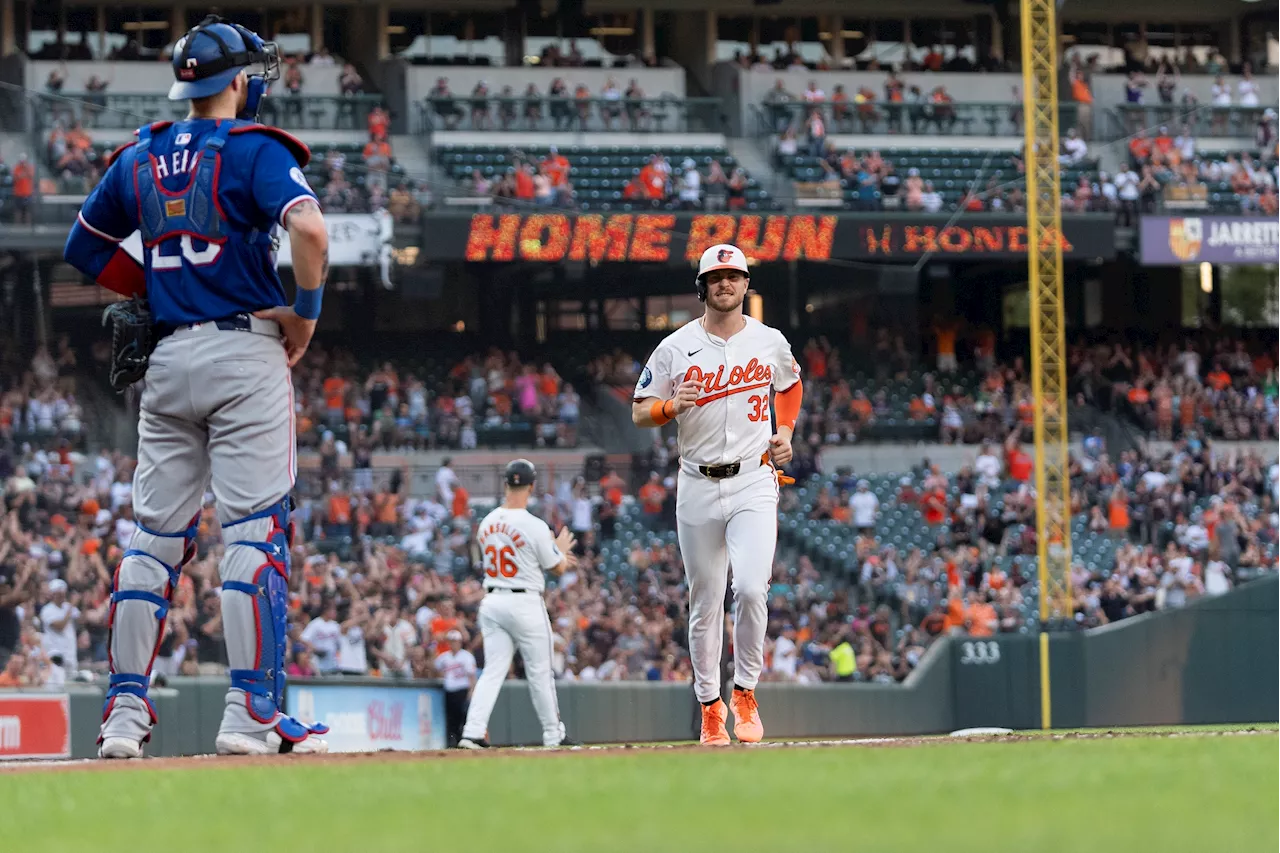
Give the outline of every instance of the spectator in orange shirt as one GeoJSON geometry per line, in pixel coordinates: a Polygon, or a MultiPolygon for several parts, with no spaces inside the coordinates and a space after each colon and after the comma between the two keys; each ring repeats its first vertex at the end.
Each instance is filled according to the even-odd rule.
{"type": "Polygon", "coordinates": [[[558,374],[552,365],[547,362],[544,366],[539,378],[538,391],[546,400],[552,400],[558,396],[560,392],[560,384],[561,380],[558,374]]]}
{"type": "Polygon", "coordinates": [[[662,484],[661,475],[656,471],[651,473],[647,482],[640,488],[638,496],[647,519],[651,521],[660,518],[664,503],[668,492],[662,484]]]}
{"type": "Polygon", "coordinates": [[[514,171],[515,197],[523,201],[532,202],[535,194],[532,166],[522,163],[517,163],[514,171]]]}
{"type": "Polygon", "coordinates": [[[967,597],[967,606],[964,613],[965,625],[968,634],[973,637],[984,638],[993,636],[997,629],[999,622],[997,612],[991,604],[981,598],[977,592],[970,592],[967,597]]]}
{"type": "Polygon", "coordinates": [[[948,600],[943,602],[945,613],[942,624],[942,634],[950,633],[955,629],[964,627],[965,623],[964,605],[958,590],[953,590],[948,600]]]}
{"type": "Polygon", "coordinates": [[[871,422],[874,418],[874,411],[871,403],[864,392],[860,390],[855,393],[853,400],[850,403],[850,409],[855,419],[860,426],[871,422]]]}
{"type": "Polygon", "coordinates": [[[1006,441],[1005,454],[1006,470],[1011,478],[1020,483],[1026,483],[1030,481],[1033,469],[1033,461],[1030,455],[1023,451],[1019,442],[1016,430],[1006,441]]]}
{"type": "Polygon", "coordinates": [[[389,130],[390,116],[386,109],[379,105],[370,111],[367,120],[367,128],[371,138],[375,140],[386,140],[389,130]]]}
{"type": "Polygon", "coordinates": [[[4,669],[0,673],[0,688],[12,688],[21,687],[27,684],[27,679],[24,673],[26,662],[25,656],[19,653],[14,653],[9,657],[4,669]]]}
{"type": "Polygon", "coordinates": [[[644,186],[641,174],[636,174],[625,186],[623,190],[623,198],[627,200],[636,200],[644,198],[645,192],[644,186]]]}
{"type": "Polygon", "coordinates": [[[455,630],[459,627],[459,620],[456,615],[453,600],[447,598],[440,601],[436,614],[429,624],[429,629],[431,640],[435,645],[435,654],[440,654],[449,649],[447,635],[450,631],[455,630]]]}
{"type": "MultiPolygon", "coordinates": [[[[1075,57],[1069,73],[1069,80],[1072,98],[1076,105],[1079,136],[1087,141],[1092,140],[1092,114],[1093,98],[1090,81],[1085,68],[1081,67],[1078,57],[1075,57]]],[[[1093,62],[1091,57],[1090,62],[1090,70],[1092,70],[1093,62]]]]}
{"type": "Polygon", "coordinates": [[[27,154],[19,154],[18,160],[12,171],[13,188],[12,192],[14,203],[14,223],[19,224],[31,224],[32,220],[31,206],[34,194],[34,168],[32,163],[28,161],[27,154]]]}
{"type": "Polygon", "coordinates": [[[556,146],[551,146],[548,156],[541,162],[541,168],[550,180],[552,186],[557,188],[563,185],[568,179],[570,168],[570,163],[564,156],[559,154],[556,146]]]}
{"type": "Polygon", "coordinates": [[[622,500],[625,481],[609,466],[599,484],[602,496],[615,507],[620,506],[622,500]]]}
{"type": "Polygon", "coordinates": [[[1152,141],[1143,135],[1139,135],[1130,141],[1129,146],[1130,153],[1135,161],[1140,164],[1144,163],[1150,158],[1153,148],[1152,141]]]}
{"type": "Polygon", "coordinates": [[[399,520],[399,496],[393,492],[386,491],[376,494],[373,501],[374,509],[374,519],[370,531],[373,536],[387,536],[395,534],[395,528],[399,520]]]}
{"type": "Polygon", "coordinates": [[[335,483],[329,496],[326,516],[325,531],[327,537],[338,538],[351,535],[352,509],[350,496],[344,492],[340,491],[335,483]]]}
{"type": "Polygon", "coordinates": [[[958,368],[956,356],[956,343],[957,329],[954,324],[947,322],[939,322],[934,328],[936,344],[938,371],[948,373],[955,372],[958,368]]]}
{"type": "Polygon", "coordinates": [[[642,168],[639,175],[641,187],[645,198],[654,201],[662,201],[666,196],[666,175],[651,162],[642,168]]]}
{"type": "Polygon", "coordinates": [[[379,188],[386,190],[387,176],[392,164],[392,150],[390,144],[384,139],[371,139],[364,147],[362,154],[366,171],[365,182],[369,189],[379,188]]]}
{"type": "Polygon", "coordinates": [[[1112,533],[1116,535],[1123,535],[1128,531],[1130,524],[1130,518],[1127,500],[1127,496],[1123,487],[1118,485],[1113,491],[1108,506],[1108,512],[1109,526],[1112,533]]]}
{"type": "Polygon", "coordinates": [[[494,410],[503,420],[508,419],[512,412],[512,403],[510,395],[505,392],[500,390],[495,392],[491,398],[494,410]]]}
{"type": "Polygon", "coordinates": [[[457,484],[454,488],[451,510],[453,518],[458,519],[470,518],[469,492],[462,486],[457,484]]]}
{"type": "Polygon", "coordinates": [[[1230,374],[1225,371],[1219,363],[1206,377],[1207,384],[1212,388],[1216,390],[1221,391],[1231,386],[1231,379],[1230,374]]]}
{"type": "Polygon", "coordinates": [[[333,427],[341,424],[345,413],[344,408],[344,403],[347,386],[347,381],[339,376],[334,375],[324,379],[322,389],[325,399],[329,425],[333,427]]]}
{"type": "Polygon", "coordinates": [[[922,505],[926,523],[932,526],[943,524],[946,518],[946,511],[947,505],[945,488],[939,485],[926,493],[922,499],[922,505]]]}
{"type": "Polygon", "coordinates": [[[806,345],[803,352],[806,364],[807,379],[825,380],[827,376],[827,351],[819,344],[811,339],[806,345]]]}
{"type": "Polygon", "coordinates": [[[913,420],[923,420],[933,415],[935,411],[934,407],[926,402],[921,396],[914,396],[909,405],[909,417],[913,420]]]}

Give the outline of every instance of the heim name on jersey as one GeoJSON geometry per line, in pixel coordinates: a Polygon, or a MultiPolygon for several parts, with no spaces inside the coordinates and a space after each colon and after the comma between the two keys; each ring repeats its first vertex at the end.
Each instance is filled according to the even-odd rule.
{"type": "Polygon", "coordinates": [[[783,333],[747,316],[745,328],[725,341],[707,333],[700,321],[689,322],[665,338],[654,351],[641,374],[633,395],[636,401],[648,398],[669,399],[680,383],[691,380],[700,383],[701,391],[694,407],[676,417],[680,457],[696,465],[722,464],[758,457],[767,449],[772,432],[771,391],[785,391],[800,379],[800,368],[783,333]]]}
{"type": "Polygon", "coordinates": [[[512,509],[500,506],[487,515],[478,528],[476,537],[481,551],[481,558],[484,574],[483,583],[486,588],[504,587],[541,591],[545,588],[544,571],[555,568],[563,558],[547,524],[541,519],[522,509],[512,509]]]}
{"type": "Polygon", "coordinates": [[[198,162],[199,152],[187,147],[191,142],[192,134],[188,132],[177,133],[173,141],[175,148],[166,155],[156,156],[153,160],[154,173],[158,180],[162,180],[171,176],[187,173],[198,162]]]}

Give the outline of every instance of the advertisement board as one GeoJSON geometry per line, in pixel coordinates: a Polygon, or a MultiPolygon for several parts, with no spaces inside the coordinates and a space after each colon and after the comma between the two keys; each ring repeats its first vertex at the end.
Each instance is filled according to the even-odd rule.
{"type": "MultiPolygon", "coordinates": [[[[586,262],[695,263],[705,249],[718,243],[734,243],[756,262],[842,259],[909,263],[928,255],[945,261],[1015,260],[1027,256],[1027,233],[1025,217],[984,214],[965,215],[952,222],[949,217],[905,214],[701,214],[648,212],[607,214],[531,213],[436,214],[424,218],[421,258],[428,260],[455,260],[475,262],[586,262]]],[[[1115,253],[1115,223],[1109,216],[1064,216],[1062,233],[1056,236],[1066,258],[1112,258],[1115,253]]]]}
{"type": "Polygon", "coordinates": [[[1280,228],[1275,217],[1213,216],[1143,216],[1141,220],[1141,263],[1150,266],[1179,266],[1206,262],[1218,264],[1275,264],[1280,262],[1280,228]]]}
{"type": "Polygon", "coordinates": [[[0,760],[23,759],[65,759],[71,756],[69,696],[62,694],[45,694],[13,693],[0,691],[0,760]]]}
{"type": "Polygon", "coordinates": [[[444,692],[437,688],[295,683],[289,686],[286,696],[286,712],[305,722],[320,721],[330,726],[330,732],[323,736],[333,752],[370,752],[390,749],[412,751],[445,749],[445,731],[444,692]]]}

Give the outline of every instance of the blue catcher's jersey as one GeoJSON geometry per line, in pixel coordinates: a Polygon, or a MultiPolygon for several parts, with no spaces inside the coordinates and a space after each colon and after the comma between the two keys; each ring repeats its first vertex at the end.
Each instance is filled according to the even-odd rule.
{"type": "Polygon", "coordinates": [[[77,223],[99,238],[118,243],[137,231],[141,232],[147,297],[156,323],[174,326],[207,321],[287,304],[276,269],[272,238],[277,225],[282,226],[288,210],[300,201],[317,200],[302,171],[310,156],[305,145],[282,131],[239,120],[192,119],[174,123],[160,123],[139,129],[138,140],[115,153],[107,173],[82,206],[77,223]]]}

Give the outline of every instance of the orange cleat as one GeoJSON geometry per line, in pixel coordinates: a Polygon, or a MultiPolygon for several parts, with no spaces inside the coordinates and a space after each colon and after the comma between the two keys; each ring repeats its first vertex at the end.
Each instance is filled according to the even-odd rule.
{"type": "Polygon", "coordinates": [[[734,689],[731,698],[732,709],[735,718],[734,733],[738,740],[743,743],[759,743],[763,737],[763,726],[759,715],[758,706],[753,690],[744,690],[734,689]]]}
{"type": "Polygon", "coordinates": [[[727,708],[722,700],[717,700],[713,705],[702,705],[702,722],[700,740],[700,745],[711,746],[728,746],[731,742],[726,727],[727,708]]]}

